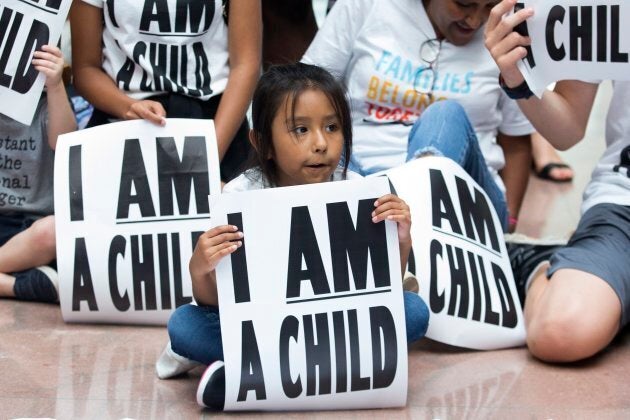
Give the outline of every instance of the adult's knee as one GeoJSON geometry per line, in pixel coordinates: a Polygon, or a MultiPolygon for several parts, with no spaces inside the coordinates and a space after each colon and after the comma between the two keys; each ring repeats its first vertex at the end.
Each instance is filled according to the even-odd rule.
{"type": "Polygon", "coordinates": [[[29,229],[30,231],[30,235],[33,246],[41,252],[54,258],[55,254],[56,240],[54,216],[47,216],[34,222],[29,229]]]}
{"type": "Polygon", "coordinates": [[[530,351],[536,358],[549,362],[572,362],[592,356],[601,348],[596,342],[598,332],[596,328],[591,327],[592,323],[585,319],[585,313],[575,313],[560,310],[551,314],[544,314],[530,320],[527,331],[527,344],[530,351]]]}
{"type": "Polygon", "coordinates": [[[458,102],[454,100],[441,100],[433,103],[423,111],[422,115],[427,117],[432,116],[436,114],[442,115],[449,119],[463,116],[463,117],[467,118],[466,113],[462,105],[458,102]]]}
{"type": "Polygon", "coordinates": [[[476,138],[474,131],[462,106],[454,100],[437,101],[425,109],[410,131],[407,160],[429,154],[449,157],[457,162],[462,151],[468,148],[467,143],[476,138]]]}
{"type": "Polygon", "coordinates": [[[415,132],[425,126],[431,126],[444,124],[446,122],[455,119],[467,118],[464,108],[459,103],[454,100],[441,100],[433,103],[424,110],[421,115],[412,128],[410,137],[413,137],[415,132]]]}

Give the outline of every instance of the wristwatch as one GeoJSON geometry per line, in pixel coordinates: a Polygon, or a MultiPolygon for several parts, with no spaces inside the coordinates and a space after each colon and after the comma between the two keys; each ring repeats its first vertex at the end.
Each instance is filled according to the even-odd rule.
{"type": "Polygon", "coordinates": [[[525,80],[518,86],[513,88],[506,86],[505,82],[501,74],[499,76],[499,84],[508,97],[515,100],[522,99],[527,99],[534,95],[525,80]]]}

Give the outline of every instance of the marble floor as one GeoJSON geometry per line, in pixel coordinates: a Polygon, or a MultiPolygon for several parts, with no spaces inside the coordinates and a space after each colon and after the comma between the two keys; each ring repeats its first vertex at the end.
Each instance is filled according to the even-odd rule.
{"type": "MultiPolygon", "coordinates": [[[[257,414],[219,414],[200,409],[195,402],[194,395],[201,368],[174,380],[161,381],[154,375],[154,364],[166,340],[165,328],[64,324],[58,306],[2,300],[0,306],[0,419],[27,417],[69,419],[150,418],[261,417],[275,418],[279,413],[257,414]]],[[[401,409],[283,414],[283,418],[428,418],[432,419],[495,418],[503,419],[630,418],[630,333],[626,328],[605,352],[585,362],[564,366],[547,365],[534,360],[524,348],[483,352],[463,350],[425,340],[409,350],[409,386],[407,406],[401,409]]],[[[600,93],[585,142],[563,155],[577,171],[575,182],[566,185],[549,183],[532,177],[518,231],[534,236],[567,236],[577,223],[581,193],[597,158],[603,149],[603,120],[611,90],[607,87],[600,93]]]]}

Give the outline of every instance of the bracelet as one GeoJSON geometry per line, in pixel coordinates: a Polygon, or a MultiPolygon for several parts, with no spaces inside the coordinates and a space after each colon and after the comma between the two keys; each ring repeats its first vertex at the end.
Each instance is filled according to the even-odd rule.
{"type": "Polygon", "coordinates": [[[527,99],[534,95],[533,94],[526,81],[523,81],[519,86],[512,88],[507,87],[503,78],[501,74],[499,74],[499,84],[508,97],[515,100],[522,99],[527,99]]]}
{"type": "Polygon", "coordinates": [[[509,226],[516,226],[518,222],[518,220],[517,218],[512,216],[508,216],[508,222],[509,226]]]}

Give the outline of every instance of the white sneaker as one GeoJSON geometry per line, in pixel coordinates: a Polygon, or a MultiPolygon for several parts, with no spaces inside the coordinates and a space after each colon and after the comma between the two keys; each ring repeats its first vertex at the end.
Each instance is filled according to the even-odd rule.
{"type": "Polygon", "coordinates": [[[171,347],[171,342],[169,341],[155,364],[157,377],[163,379],[168,379],[180,375],[189,371],[202,364],[179,355],[174,352],[171,347]]]}
{"type": "Polygon", "coordinates": [[[223,410],[225,399],[225,374],[224,361],[218,360],[209,365],[200,380],[196,394],[197,402],[200,406],[217,410],[223,410]]]}

